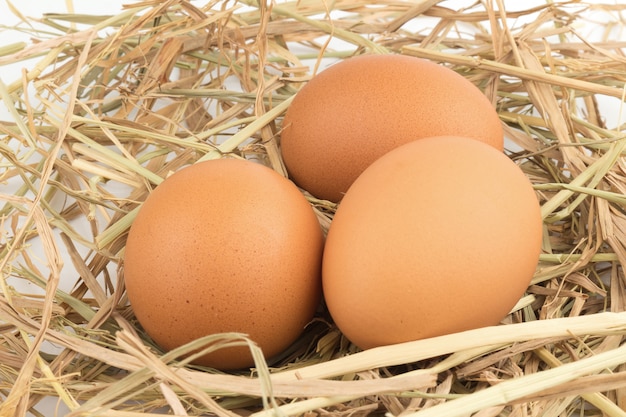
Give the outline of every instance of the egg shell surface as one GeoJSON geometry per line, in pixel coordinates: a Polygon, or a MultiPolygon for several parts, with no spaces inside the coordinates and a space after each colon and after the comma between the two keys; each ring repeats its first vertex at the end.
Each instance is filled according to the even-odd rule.
{"type": "Polygon", "coordinates": [[[375,162],[356,180],[339,205],[328,232],[323,259],[323,292],[332,318],[347,338],[363,349],[437,336],[497,324],[507,315],[527,289],[537,265],[542,243],[542,222],[539,203],[531,184],[521,169],[502,152],[478,141],[460,137],[437,137],[418,140],[394,149],[375,162]]]}
{"type": "Polygon", "coordinates": [[[425,137],[449,135],[470,137],[487,143],[499,150],[503,150],[503,128],[495,108],[480,89],[455,71],[430,61],[403,55],[390,54],[386,55],[364,55],[345,59],[318,73],[300,89],[285,114],[281,136],[281,152],[291,179],[316,197],[336,202],[341,199],[351,184],[365,168],[388,151],[408,142],[425,137]]]}
{"type": "MultiPolygon", "coordinates": [[[[146,199],[131,227],[125,248],[124,275],[128,298],[139,322],[156,343],[167,351],[203,336],[226,332],[239,332],[247,334],[260,346],[267,358],[278,354],[296,340],[313,316],[321,298],[321,259],[323,248],[322,230],[310,205],[294,184],[271,169],[253,162],[235,159],[218,159],[194,164],[175,173],[162,182],[146,199]]],[[[201,357],[197,364],[225,370],[252,366],[254,362],[247,347],[234,347],[220,350],[201,357]]]]}

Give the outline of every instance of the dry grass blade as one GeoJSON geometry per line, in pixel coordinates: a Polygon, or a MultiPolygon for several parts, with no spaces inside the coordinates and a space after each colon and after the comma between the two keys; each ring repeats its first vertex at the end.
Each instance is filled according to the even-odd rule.
{"type": "Polygon", "coordinates": [[[460,417],[491,407],[512,402],[532,392],[539,392],[588,374],[612,368],[622,363],[626,345],[614,350],[583,359],[579,362],[567,364],[555,369],[548,370],[521,377],[513,380],[502,382],[476,393],[417,412],[410,415],[417,417],[439,416],[444,417],[460,417]]]}
{"type": "Polygon", "coordinates": [[[623,96],[623,89],[609,86],[601,85],[581,79],[573,78],[562,75],[548,73],[542,69],[536,69],[521,67],[510,64],[505,64],[485,59],[457,54],[448,53],[411,46],[402,47],[402,52],[405,54],[435,61],[448,63],[506,75],[508,76],[517,77],[522,80],[526,80],[544,83],[551,86],[559,86],[592,93],[620,98],[623,96]]]}
{"type": "MultiPolygon", "coordinates": [[[[13,43],[10,28],[1,27],[0,68],[22,62],[25,68],[15,79],[0,78],[0,99],[7,110],[0,120],[0,415],[37,415],[41,399],[55,396],[71,415],[141,416],[165,411],[179,415],[260,416],[293,415],[416,415],[536,416],[589,415],[624,416],[626,401],[624,340],[626,335],[626,175],[625,152],[626,44],[623,40],[625,6],[563,1],[528,6],[500,1],[469,2],[454,9],[449,2],[437,1],[298,0],[281,2],[146,0],[104,17],[66,13],[48,14],[36,20],[22,15],[18,3],[6,3],[30,41],[13,43]],[[209,335],[169,352],[162,352],[142,330],[127,302],[122,275],[125,235],[146,196],[171,173],[196,162],[228,156],[255,160],[286,176],[280,152],[281,119],[298,90],[328,63],[363,53],[399,53],[429,59],[453,69],[478,86],[495,105],[507,134],[507,153],[531,181],[541,203],[544,222],[543,253],[528,292],[499,326],[360,352],[341,335],[323,308],[295,345],[268,363],[252,340],[240,334],[209,335]],[[256,369],[228,374],[191,365],[189,356],[233,345],[249,347],[256,359],[256,369]],[[586,30],[591,22],[605,22],[593,32],[586,30]]],[[[337,205],[305,194],[325,230],[330,226],[337,205]]]]}
{"type": "Polygon", "coordinates": [[[564,318],[491,327],[432,338],[430,339],[404,343],[386,347],[372,349],[335,360],[293,370],[275,373],[274,379],[278,380],[308,378],[326,378],[376,368],[393,366],[408,362],[415,362],[441,355],[484,346],[499,346],[522,341],[579,335],[588,335],[595,332],[605,335],[626,333],[626,314],[618,313],[603,313],[590,317],[564,318]]]}

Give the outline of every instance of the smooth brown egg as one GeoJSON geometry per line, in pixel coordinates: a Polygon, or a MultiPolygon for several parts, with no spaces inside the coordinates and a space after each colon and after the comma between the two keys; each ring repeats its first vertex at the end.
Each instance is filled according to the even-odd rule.
{"type": "MultiPolygon", "coordinates": [[[[321,259],[323,248],[323,237],[320,225],[310,205],[294,184],[269,168],[253,162],[235,159],[220,159],[195,164],[177,172],[162,182],[146,199],[131,227],[125,250],[124,274],[128,298],[139,322],[156,343],[167,351],[203,336],[227,332],[244,332],[260,346],[267,359],[278,354],[296,340],[313,316],[321,298],[321,259]]],[[[223,370],[247,367],[254,363],[247,347],[231,347],[204,356],[195,363],[223,370]]]]}
{"type": "Polygon", "coordinates": [[[415,141],[392,150],[368,167],[354,183],[341,202],[332,221],[325,245],[323,264],[323,291],[332,318],[347,338],[363,349],[437,336],[497,324],[507,315],[526,290],[536,269],[542,241],[542,220],[538,200],[531,184],[521,169],[502,152],[479,141],[460,137],[435,137],[415,141]]]}
{"type": "Polygon", "coordinates": [[[281,136],[281,151],[288,173],[293,181],[316,197],[338,202],[352,183],[364,169],[378,158],[392,149],[419,138],[445,135],[466,136],[485,142],[503,151],[503,129],[497,113],[492,104],[476,86],[462,76],[447,67],[422,59],[401,55],[366,55],[346,59],[331,66],[314,77],[299,91],[285,114],[281,136]]]}

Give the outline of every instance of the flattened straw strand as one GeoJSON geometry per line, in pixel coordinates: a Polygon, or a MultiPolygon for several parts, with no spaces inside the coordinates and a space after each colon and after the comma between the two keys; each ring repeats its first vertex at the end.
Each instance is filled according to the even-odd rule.
{"type": "MultiPolygon", "coordinates": [[[[79,116],[74,116],[73,121],[101,127],[104,130],[114,129],[123,132],[135,135],[140,138],[145,138],[195,149],[204,152],[212,151],[215,147],[204,143],[200,140],[210,136],[204,132],[193,137],[179,138],[157,132],[143,130],[141,129],[96,119],[91,119],[79,116]]],[[[221,125],[212,130],[212,134],[216,134],[230,127],[245,123],[248,121],[243,119],[237,123],[237,121],[231,122],[233,125],[225,126],[221,125]]]]}
{"type": "MultiPolygon", "coordinates": [[[[24,76],[27,82],[33,81],[37,78],[58,59],[58,56],[63,49],[63,45],[58,47],[50,50],[38,64],[31,69],[26,72],[24,76]]],[[[21,78],[14,81],[7,86],[7,91],[12,94],[18,91],[24,84],[21,78]]]]}
{"type": "Polygon", "coordinates": [[[143,183],[135,180],[124,175],[100,165],[85,161],[85,160],[79,158],[72,160],[72,167],[83,172],[91,173],[104,180],[105,179],[111,180],[128,185],[134,188],[139,188],[143,183]]]}
{"type": "Polygon", "coordinates": [[[206,140],[212,136],[216,135],[226,130],[237,126],[246,125],[254,121],[257,117],[251,116],[239,119],[233,119],[220,124],[213,128],[196,134],[196,138],[200,140],[206,140]]]}
{"type": "MultiPolygon", "coordinates": [[[[619,408],[616,404],[611,401],[603,394],[599,392],[593,392],[591,393],[581,393],[580,396],[591,404],[598,408],[607,417],[626,417],[626,411],[619,408]]],[[[545,348],[538,348],[534,353],[536,354],[545,362],[550,366],[554,368],[562,366],[564,364],[556,358],[552,353],[545,348]]]]}
{"type": "Polygon", "coordinates": [[[130,226],[139,212],[141,206],[137,206],[127,213],[120,219],[108,227],[94,238],[97,250],[102,250],[106,248],[111,244],[130,227],[130,226]]]}
{"type": "Polygon", "coordinates": [[[183,368],[176,371],[184,379],[218,395],[233,395],[233,393],[267,398],[270,387],[274,397],[289,398],[297,398],[317,396],[347,396],[354,398],[378,394],[385,394],[410,390],[419,387],[427,387],[434,386],[437,376],[429,370],[377,380],[338,380],[312,379],[288,381],[271,381],[271,375],[261,375],[257,378],[249,378],[240,376],[200,373],[183,368]]]}
{"type": "MultiPolygon", "coordinates": [[[[94,313],[94,310],[89,306],[81,301],[77,300],[68,294],[57,288],[56,292],[56,296],[64,302],[71,306],[74,310],[87,320],[89,320],[94,313]]],[[[46,289],[46,281],[37,275],[24,270],[20,273],[31,282],[43,289],[46,289]]],[[[4,279],[0,280],[0,285],[7,300],[11,302],[11,292],[5,287],[6,283],[4,279]]],[[[20,201],[25,200],[14,196],[0,194],[0,198],[10,202],[20,201]]],[[[51,225],[58,227],[62,227],[53,221],[50,221],[51,225]]],[[[0,253],[6,257],[8,257],[6,250],[0,253]]],[[[65,230],[62,228],[63,233],[72,233],[72,231],[65,230]]],[[[88,246],[88,242],[83,242],[88,246]]],[[[23,212],[28,213],[25,209],[23,212]]]]}
{"type": "Polygon", "coordinates": [[[626,384],[626,376],[623,371],[617,373],[603,373],[587,376],[580,377],[575,380],[559,385],[553,387],[527,397],[522,397],[512,402],[512,404],[521,404],[539,400],[547,400],[568,397],[572,398],[581,397],[589,402],[604,413],[602,417],[623,417],[626,412],[623,408],[613,402],[601,392],[607,392],[623,388],[626,384]],[[586,399],[582,394],[588,394],[591,393],[597,394],[606,404],[598,404],[586,399]]]}
{"type": "MultiPolygon", "coordinates": [[[[575,178],[570,183],[570,187],[575,187],[582,186],[589,181],[589,184],[593,187],[598,184],[609,169],[613,166],[620,156],[626,145],[626,138],[613,143],[610,150],[596,160],[575,178]]],[[[541,206],[542,219],[546,219],[562,204],[576,192],[567,189],[560,191],[553,197],[541,206]]]]}
{"type": "MultiPolygon", "coordinates": [[[[125,158],[114,151],[109,149],[71,127],[67,127],[67,133],[84,144],[86,146],[98,152],[110,163],[118,167],[122,170],[127,169],[141,176],[152,183],[156,185],[160,184],[164,180],[161,177],[137,163],[136,161],[125,158]]],[[[58,124],[54,121],[50,121],[54,124],[58,124]]]]}
{"type": "Polygon", "coordinates": [[[29,341],[27,355],[16,379],[13,384],[12,390],[0,406],[0,415],[14,415],[25,414],[30,396],[29,383],[35,369],[36,364],[40,362],[39,349],[45,338],[45,331],[49,326],[53,310],[53,298],[60,280],[61,256],[53,238],[52,233],[47,224],[45,215],[40,206],[33,204],[29,214],[35,222],[37,229],[44,242],[44,248],[49,266],[51,270],[45,289],[45,300],[40,327],[34,334],[34,338],[31,342],[28,333],[21,329],[22,336],[29,341]]]}
{"type": "MultiPolygon", "coordinates": [[[[37,357],[38,366],[49,381],[50,384],[60,399],[70,410],[78,406],[78,402],[70,392],[64,387],[63,383],[59,381],[56,375],[52,371],[48,365],[48,363],[44,361],[42,357],[39,354],[37,357]]],[[[28,336],[29,335],[23,334],[23,337],[26,343],[30,343],[28,336]]]]}
{"type": "MultiPolygon", "coordinates": [[[[279,406],[282,413],[289,416],[294,416],[303,415],[311,411],[324,408],[343,403],[359,398],[359,396],[329,396],[327,397],[318,397],[297,401],[298,402],[289,403],[279,406]]],[[[252,414],[247,417],[275,417],[273,410],[264,410],[252,414]]]]}
{"type": "MultiPolygon", "coordinates": [[[[434,376],[466,361],[475,358],[481,354],[495,350],[506,344],[481,346],[454,353],[450,356],[430,368],[421,369],[404,373],[399,376],[388,377],[385,381],[393,380],[399,377],[407,377],[414,376],[421,377],[429,375],[434,376]]],[[[281,410],[286,414],[291,415],[300,415],[321,408],[327,407],[357,399],[364,395],[333,395],[331,396],[321,396],[280,406],[281,410]]],[[[270,411],[265,410],[253,414],[248,417],[274,417],[270,411]]],[[[413,389],[425,387],[427,385],[418,386],[414,384],[413,389]]],[[[382,391],[377,393],[380,394],[385,393],[382,391]]],[[[340,392],[338,388],[337,392],[340,392]]]]}
{"type": "MultiPolygon", "coordinates": [[[[330,17],[330,11],[326,2],[322,2],[326,19],[330,21],[331,23],[330,27],[331,31],[326,39],[320,47],[317,53],[316,60],[311,72],[313,74],[317,74],[319,70],[319,66],[321,65],[321,58],[325,53],[329,46],[331,41],[334,36],[335,26],[332,21],[330,17]]],[[[282,168],[286,170],[286,166],[282,168]]]]}
{"type": "Polygon", "coordinates": [[[76,248],[73,240],[65,233],[60,234],[61,239],[65,245],[69,256],[69,258],[84,283],[91,292],[99,307],[102,306],[106,303],[107,295],[102,287],[98,282],[92,271],[88,267],[76,248]]]}
{"type": "MultiPolygon", "coordinates": [[[[69,338],[62,332],[56,330],[46,329],[46,339],[50,342],[86,356],[108,365],[124,370],[133,371],[141,368],[141,363],[135,358],[123,353],[77,338],[69,338]]],[[[6,323],[26,331],[30,334],[34,334],[41,328],[41,324],[33,319],[22,317],[4,300],[0,297],[0,315],[6,323]]]]}
{"type": "MultiPolygon", "coordinates": [[[[266,67],[266,59],[268,55],[269,44],[267,34],[267,27],[273,8],[273,3],[268,4],[259,2],[260,18],[261,24],[255,42],[258,48],[258,61],[257,89],[254,110],[255,116],[260,117],[265,111],[265,106],[264,99],[270,88],[271,83],[268,83],[262,69],[266,67]]],[[[261,138],[265,144],[266,152],[271,167],[283,176],[287,176],[285,168],[280,157],[277,144],[273,137],[273,132],[269,125],[266,125],[261,128],[261,138]]]]}
{"type": "Polygon", "coordinates": [[[30,149],[23,159],[28,160],[37,150],[36,142],[32,135],[32,133],[18,112],[15,104],[7,87],[0,76],[0,100],[4,103],[5,107],[9,112],[17,127],[22,136],[29,145],[30,149]]]}
{"type": "Polygon", "coordinates": [[[168,404],[171,410],[174,415],[186,416],[187,415],[185,408],[182,403],[181,400],[171,387],[164,382],[160,382],[159,386],[164,398],[168,404]]]}
{"type": "MultiPolygon", "coordinates": [[[[0,57],[0,66],[17,62],[26,59],[41,55],[45,55],[54,58],[62,51],[64,47],[70,47],[75,48],[80,45],[84,45],[91,37],[93,32],[97,32],[109,26],[114,26],[119,22],[127,22],[140,11],[149,6],[145,5],[127,9],[121,13],[99,21],[96,25],[82,31],[56,37],[33,44],[13,54],[0,57]],[[59,50],[55,55],[50,52],[59,50]]],[[[39,68],[44,64],[38,64],[34,68],[39,68]]]]}
{"type": "Polygon", "coordinates": [[[72,417],[85,416],[94,417],[98,415],[92,411],[96,408],[99,413],[107,413],[107,415],[112,411],[111,408],[124,402],[131,401],[138,395],[152,388],[159,383],[150,383],[150,379],[154,377],[154,372],[147,368],[142,368],[128,375],[123,378],[124,386],[120,388],[120,384],[110,384],[95,395],[82,403],[76,407],[72,408],[70,413],[65,417],[72,417]]]}
{"type": "Polygon", "coordinates": [[[435,374],[427,370],[423,372],[401,375],[380,380],[340,381],[334,381],[314,379],[290,381],[272,381],[271,376],[259,347],[242,334],[234,333],[218,334],[204,337],[168,352],[159,358],[162,362],[168,363],[174,358],[183,356],[191,351],[198,357],[209,351],[215,351],[215,346],[206,346],[206,342],[210,341],[217,342],[222,341],[221,347],[234,346],[245,346],[249,348],[255,361],[258,377],[253,378],[231,375],[218,375],[192,371],[181,367],[191,359],[186,355],[184,362],[179,363],[181,368],[176,371],[184,379],[213,392],[217,395],[230,395],[234,393],[270,398],[274,397],[297,398],[319,395],[324,396],[331,396],[338,394],[357,396],[373,395],[377,393],[388,393],[408,390],[417,387],[433,386],[435,382],[435,374]]]}
{"type": "Polygon", "coordinates": [[[413,362],[441,355],[485,345],[493,345],[552,337],[591,333],[612,334],[626,334],[626,312],[615,313],[605,312],[584,316],[551,319],[529,322],[493,326],[421,340],[371,349],[333,360],[293,370],[281,371],[272,375],[273,380],[288,380],[308,378],[327,378],[370,369],[413,362]]]}
{"type": "MultiPolygon", "coordinates": [[[[370,49],[374,53],[382,54],[389,53],[389,50],[383,46],[375,43],[360,35],[337,27],[332,24],[325,21],[311,19],[280,6],[276,5],[273,10],[276,14],[286,16],[294,19],[321,30],[326,33],[335,37],[356,45],[370,49]]],[[[256,6],[256,3],[254,3],[249,0],[242,0],[243,3],[252,6],[256,6]]]]}
{"type": "Polygon", "coordinates": [[[451,400],[411,414],[406,414],[406,417],[463,417],[486,408],[506,404],[517,399],[590,374],[614,367],[622,363],[626,354],[626,344],[613,350],[586,357],[577,361],[566,364],[559,367],[523,376],[502,382],[458,399],[451,400]]]}
{"type": "Polygon", "coordinates": [[[227,140],[217,146],[217,149],[210,151],[198,160],[198,162],[220,158],[223,154],[231,152],[254,134],[287,110],[294,96],[291,96],[263,114],[227,140]]]}
{"type": "MultiPolygon", "coordinates": [[[[30,205],[30,201],[25,195],[29,192],[35,194],[38,192],[35,184],[45,163],[45,158],[37,162],[37,163],[32,171],[20,161],[15,160],[10,162],[18,169],[19,175],[23,182],[22,186],[14,192],[14,196],[19,197],[20,198],[9,198],[5,200],[5,204],[0,210],[0,214],[4,215],[9,214],[12,208],[27,214],[27,210],[23,210],[18,206],[14,205],[15,203],[26,202],[30,205]]],[[[41,203],[49,211],[54,212],[44,197],[41,198],[41,203]]]]}
{"type": "MultiPolygon", "coordinates": [[[[620,205],[626,206],[626,195],[614,192],[601,190],[594,188],[573,185],[570,183],[545,183],[534,185],[533,188],[537,190],[567,190],[577,194],[581,194],[598,197],[620,205]]],[[[572,213],[575,207],[570,207],[571,205],[565,210],[565,214],[558,215],[558,218],[561,218],[572,213]]]]}
{"type": "Polygon", "coordinates": [[[27,45],[25,42],[18,42],[10,44],[0,47],[0,57],[3,56],[9,55],[20,51],[24,49],[27,45]]]}
{"type": "Polygon", "coordinates": [[[208,395],[194,384],[184,380],[176,372],[161,361],[153,354],[139,341],[131,337],[125,332],[119,332],[116,339],[118,344],[128,352],[133,353],[133,357],[140,359],[143,363],[157,375],[165,378],[183,389],[212,412],[221,417],[240,417],[233,412],[223,409],[208,395]]]}
{"type": "Polygon", "coordinates": [[[14,6],[10,0],[6,0],[6,3],[9,8],[10,12],[14,15],[19,18],[20,21],[24,22],[28,22],[28,19],[14,6]]]}
{"type": "Polygon", "coordinates": [[[440,2],[440,0],[421,0],[415,3],[418,4],[413,5],[402,14],[398,17],[386,25],[386,31],[391,32],[395,32],[412,19],[420,15],[425,12],[433,6],[440,2]]]}
{"type": "MultiPolygon", "coordinates": [[[[577,28],[572,24],[568,29],[568,31],[574,34],[581,42],[592,50],[598,52],[613,61],[618,62],[623,64],[626,63],[626,59],[623,54],[619,54],[612,52],[605,48],[611,47],[611,43],[604,48],[602,42],[593,43],[589,42],[586,38],[578,33],[577,28]]],[[[623,47],[623,43],[618,39],[614,39],[619,43],[613,46],[614,49],[621,50],[623,47]]]]}
{"type": "MultiPolygon", "coordinates": [[[[586,146],[594,149],[607,150],[611,143],[617,140],[621,140],[624,136],[619,131],[617,132],[599,127],[591,123],[572,114],[569,115],[572,121],[585,127],[596,133],[601,135],[604,139],[600,140],[588,138],[580,135],[577,139],[586,146]]],[[[619,122],[618,126],[622,124],[619,122]]],[[[624,105],[624,102],[620,103],[624,105]]]]}
{"type": "MultiPolygon", "coordinates": [[[[281,410],[286,414],[291,415],[300,415],[321,408],[327,407],[357,399],[364,395],[335,395],[312,398],[305,400],[287,404],[280,406],[281,410]]],[[[433,376],[465,361],[475,357],[481,353],[489,352],[498,348],[503,345],[493,345],[489,346],[481,346],[474,349],[469,349],[466,351],[458,352],[440,362],[433,367],[404,373],[401,377],[433,375],[433,376]]],[[[271,411],[264,410],[253,414],[249,417],[272,417],[271,411]]],[[[386,378],[391,381],[399,377],[398,376],[386,378]]],[[[414,385],[413,389],[418,388],[425,387],[425,385],[421,386],[414,385]]],[[[383,394],[384,390],[377,393],[383,394]]],[[[341,391],[337,388],[337,392],[341,391]]]]}
{"type": "MultiPolygon", "coordinates": [[[[569,254],[567,253],[555,253],[553,254],[540,254],[539,261],[542,262],[548,262],[553,263],[562,264],[566,262],[573,262],[577,261],[581,259],[583,255],[574,253],[569,254]]],[[[614,262],[619,260],[618,256],[614,253],[597,253],[590,258],[589,262],[593,263],[610,262],[614,262]]]]}
{"type": "MultiPolygon", "coordinates": [[[[136,158],[125,148],[119,140],[113,133],[110,128],[114,126],[117,127],[117,125],[100,125],[101,130],[120,153],[125,157],[132,160],[136,158]]],[[[91,120],[98,120],[98,118],[94,111],[85,104],[78,102],[81,106],[85,113],[89,114],[91,120]]]]}
{"type": "Polygon", "coordinates": [[[522,68],[512,65],[500,63],[482,58],[465,56],[458,54],[445,53],[413,46],[403,46],[402,53],[413,56],[430,59],[436,61],[471,67],[517,77],[521,79],[541,82],[579,90],[613,97],[622,98],[623,94],[623,90],[619,88],[610,87],[598,84],[592,82],[569,78],[561,75],[556,75],[522,68]]]}
{"type": "MultiPolygon", "coordinates": [[[[126,409],[124,410],[107,410],[106,417],[163,417],[163,414],[159,412],[154,413],[146,411],[147,412],[139,411],[131,411],[126,409]]],[[[175,417],[185,416],[185,414],[174,414],[175,417]]],[[[88,417],[92,417],[91,411],[90,414],[83,414],[83,416],[88,417]]],[[[67,417],[73,417],[75,416],[68,415],[67,417]]]]}

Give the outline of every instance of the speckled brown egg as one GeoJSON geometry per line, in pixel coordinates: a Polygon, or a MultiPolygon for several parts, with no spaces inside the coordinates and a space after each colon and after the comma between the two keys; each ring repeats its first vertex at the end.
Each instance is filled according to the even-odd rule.
{"type": "Polygon", "coordinates": [[[538,200],[531,184],[521,169],[502,152],[479,141],[460,137],[435,137],[415,141],[392,150],[368,167],[350,188],[341,202],[332,221],[325,245],[323,265],[323,291],[331,316],[347,338],[363,349],[437,336],[497,324],[507,315],[527,289],[537,266],[542,240],[542,220],[538,200]]]}
{"type": "Polygon", "coordinates": [[[470,137],[487,143],[499,150],[503,150],[503,128],[495,108],[478,87],[453,70],[430,61],[402,55],[367,55],[349,58],[333,65],[316,75],[299,91],[285,114],[281,138],[281,150],[286,167],[293,181],[316,197],[337,202],[362,171],[379,157],[396,147],[419,138],[444,135],[452,135],[470,137]]]}
{"type": "MultiPolygon", "coordinates": [[[[236,159],[221,159],[198,163],[178,171],[162,182],[146,199],[131,227],[125,249],[124,274],[128,297],[136,317],[149,336],[166,351],[203,336],[227,332],[244,332],[260,346],[267,359],[278,354],[296,340],[313,316],[321,298],[321,258],[323,247],[323,235],[318,221],[310,205],[294,184],[269,168],[253,162],[236,159]]],[[[247,347],[234,347],[216,351],[197,360],[197,364],[225,370],[251,366],[254,362],[247,347]]]]}

